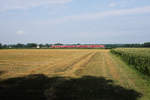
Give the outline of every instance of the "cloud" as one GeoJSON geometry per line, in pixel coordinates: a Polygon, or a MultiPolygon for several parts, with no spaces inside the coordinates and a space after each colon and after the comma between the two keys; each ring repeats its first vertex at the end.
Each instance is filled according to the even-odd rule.
{"type": "Polygon", "coordinates": [[[108,5],[108,6],[112,8],[112,7],[116,7],[117,5],[117,3],[113,2],[108,5]]]}
{"type": "Polygon", "coordinates": [[[25,34],[24,33],[24,31],[22,30],[18,30],[16,33],[16,34],[21,35],[25,34]]]}
{"type": "Polygon", "coordinates": [[[71,21],[78,20],[89,20],[98,19],[115,16],[127,15],[142,14],[146,13],[150,13],[150,6],[143,6],[145,7],[134,8],[126,9],[122,9],[107,11],[103,12],[91,13],[84,14],[71,16],[66,16],[62,18],[57,19],[52,21],[52,20],[49,22],[54,22],[58,23],[66,21],[68,21],[73,20],[71,21]]]}
{"type": "Polygon", "coordinates": [[[71,0],[0,0],[0,11],[17,10],[15,9],[27,9],[35,7],[43,6],[48,5],[49,6],[63,4],[73,1],[71,0]]]}

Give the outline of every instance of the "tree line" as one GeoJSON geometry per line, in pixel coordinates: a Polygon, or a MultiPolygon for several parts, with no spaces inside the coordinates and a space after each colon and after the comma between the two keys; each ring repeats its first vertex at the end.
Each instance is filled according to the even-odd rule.
{"type": "Polygon", "coordinates": [[[146,43],[138,44],[139,43],[135,44],[104,44],[106,48],[149,48],[150,46],[150,42],[144,42],[146,43]]]}
{"type": "MultiPolygon", "coordinates": [[[[0,49],[4,49],[19,48],[49,48],[53,45],[65,45],[61,43],[49,44],[43,44],[31,43],[23,44],[19,43],[15,44],[1,44],[0,42],[0,49]]],[[[144,48],[149,47],[150,47],[150,42],[146,42],[142,44],[102,44],[105,45],[106,48],[116,48],[120,47],[131,48],[135,48],[146,47],[144,48]]],[[[74,45],[82,45],[79,43],[75,44],[71,44],[74,45]]],[[[84,45],[86,45],[85,43],[84,45]]]]}
{"type": "Polygon", "coordinates": [[[43,48],[48,48],[52,45],[50,44],[43,44],[31,43],[23,44],[19,43],[15,44],[1,44],[0,42],[0,47],[1,49],[5,49],[18,48],[38,48],[36,47],[43,48]]]}

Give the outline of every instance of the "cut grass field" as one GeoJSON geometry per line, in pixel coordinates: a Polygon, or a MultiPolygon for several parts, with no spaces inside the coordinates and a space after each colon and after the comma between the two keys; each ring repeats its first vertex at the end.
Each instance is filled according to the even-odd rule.
{"type": "Polygon", "coordinates": [[[132,69],[126,64],[117,57],[115,55],[111,54],[109,50],[99,49],[54,49],[50,50],[46,49],[47,50],[41,49],[21,50],[0,50],[0,98],[3,100],[9,100],[13,99],[18,100],[74,100],[150,100],[150,86],[147,80],[144,80],[136,71],[132,69]]]}

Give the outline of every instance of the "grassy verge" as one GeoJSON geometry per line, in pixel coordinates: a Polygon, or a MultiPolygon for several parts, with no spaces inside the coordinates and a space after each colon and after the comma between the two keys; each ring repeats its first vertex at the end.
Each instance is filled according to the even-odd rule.
{"type": "Polygon", "coordinates": [[[111,49],[111,53],[113,57],[114,56],[118,58],[120,60],[125,63],[126,67],[127,66],[139,76],[143,79],[147,81],[148,85],[150,83],[150,79],[148,75],[144,74],[136,69],[134,66],[135,65],[132,65],[125,61],[123,57],[117,54],[114,54],[111,49]]]}
{"type": "Polygon", "coordinates": [[[143,48],[139,49],[130,49],[132,48],[128,49],[123,49],[119,48],[121,49],[112,49],[111,52],[112,53],[121,57],[121,59],[127,63],[128,64],[133,66],[130,67],[133,67],[137,70],[145,75],[150,76],[150,54],[149,56],[150,49],[141,49],[143,48]]]}

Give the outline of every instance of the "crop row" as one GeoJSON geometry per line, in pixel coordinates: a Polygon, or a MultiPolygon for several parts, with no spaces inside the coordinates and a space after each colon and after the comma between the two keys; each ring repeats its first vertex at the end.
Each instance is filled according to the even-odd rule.
{"type": "Polygon", "coordinates": [[[128,48],[119,48],[117,49],[113,49],[110,51],[114,54],[118,55],[126,62],[130,65],[131,65],[140,72],[141,72],[146,75],[150,76],[150,49],[136,48],[138,49],[134,48],[133,49],[131,48],[126,49],[128,48]]]}

